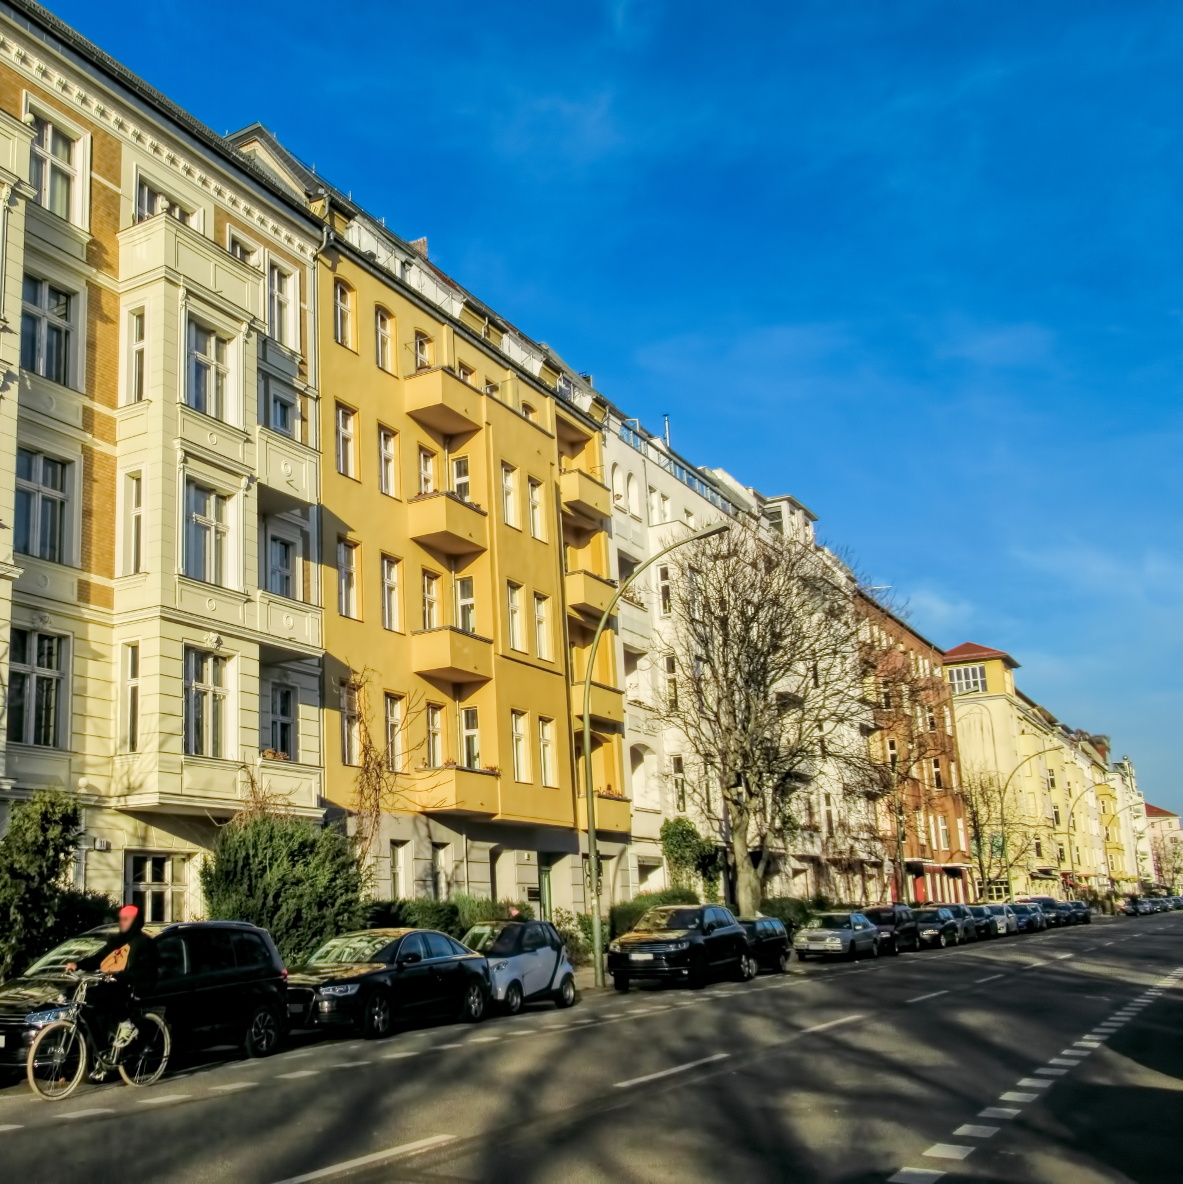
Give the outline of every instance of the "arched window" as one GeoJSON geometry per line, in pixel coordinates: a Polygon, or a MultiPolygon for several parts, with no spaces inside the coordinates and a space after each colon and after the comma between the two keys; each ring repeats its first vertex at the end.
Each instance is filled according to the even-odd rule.
{"type": "Polygon", "coordinates": [[[352,291],[344,281],[336,280],[334,286],[334,338],[336,342],[348,347],[352,347],[353,341],[352,310],[352,291]]]}
{"type": "Polygon", "coordinates": [[[614,503],[622,502],[623,494],[620,470],[618,465],[613,464],[611,470],[611,475],[610,484],[614,503]]]}
{"type": "Polygon", "coordinates": [[[526,419],[532,422],[536,420],[536,409],[532,404],[524,402],[521,405],[521,413],[526,419]]]}
{"type": "Polygon", "coordinates": [[[375,344],[377,365],[384,370],[393,371],[392,333],[393,329],[393,319],[388,310],[379,306],[375,311],[375,344]]]}
{"type": "Polygon", "coordinates": [[[639,490],[637,482],[633,474],[629,473],[626,479],[626,499],[629,512],[634,516],[639,518],[641,515],[641,508],[639,490]]]}

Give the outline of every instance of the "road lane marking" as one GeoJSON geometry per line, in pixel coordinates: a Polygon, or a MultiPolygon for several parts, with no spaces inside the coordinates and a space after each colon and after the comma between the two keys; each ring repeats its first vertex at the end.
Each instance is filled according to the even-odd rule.
{"type": "Polygon", "coordinates": [[[252,1088],[256,1087],[260,1083],[256,1082],[235,1082],[210,1087],[211,1091],[224,1092],[229,1092],[252,1088]]]}
{"type": "Polygon", "coordinates": [[[383,1059],[391,1060],[402,1059],[412,1057],[419,1055],[417,1051],[412,1050],[410,1051],[402,1051],[386,1054],[383,1059]]]}
{"type": "Polygon", "coordinates": [[[907,1005],[928,1000],[949,993],[948,990],[941,990],[906,1000],[907,1005]]]}
{"type": "Polygon", "coordinates": [[[363,1167],[373,1165],[408,1156],[453,1142],[457,1136],[440,1134],[422,1139],[297,1176],[278,1181],[277,1184],[303,1184],[337,1175],[363,1167]]]}
{"type": "Polygon", "coordinates": [[[477,1037],[473,1037],[464,1043],[468,1044],[476,1044],[497,1042],[502,1038],[499,1036],[481,1036],[477,1037]]]}
{"type": "Polygon", "coordinates": [[[1018,1116],[1022,1112],[1018,1109],[1003,1107],[988,1107],[979,1112],[978,1117],[997,1119],[1012,1119],[1018,1116]]]}
{"type": "Polygon", "coordinates": [[[4,1125],[0,1125],[0,1133],[23,1129],[23,1124],[6,1124],[4,1125]]]}
{"type": "Polygon", "coordinates": [[[1034,1071],[1036,1074],[1045,1076],[1056,1077],[1066,1075],[1067,1069],[1039,1068],[1034,1071]]]}
{"type": "Polygon", "coordinates": [[[1019,1080],[1016,1085],[1026,1088],[1045,1088],[1050,1086],[1053,1082],[1037,1078],[1025,1077],[1019,1080]]]}
{"type": "Polygon", "coordinates": [[[1060,953],[1055,955],[1055,959],[1068,959],[1074,957],[1074,953],[1068,952],[1066,953],[1060,953]]]}
{"type": "Polygon", "coordinates": [[[626,1088],[687,1071],[705,1064],[712,1063],[728,1058],[730,1054],[723,1053],[716,1054],[651,1074],[614,1083],[614,1088],[626,1088]]]}
{"type": "Polygon", "coordinates": [[[1062,1065],[1074,1067],[1080,1063],[1076,1060],[1061,1056],[1051,1058],[1048,1063],[1050,1065],[1062,1065]]]}
{"type": "Polygon", "coordinates": [[[1003,974],[999,973],[975,980],[975,983],[979,984],[995,980],[1003,977],[1003,974]]]}
{"type": "Polygon", "coordinates": [[[337,1063],[325,1067],[331,1069],[342,1069],[365,1066],[371,1064],[372,1060],[360,1060],[356,1061],[337,1063]]]}
{"type": "Polygon", "coordinates": [[[81,1118],[114,1113],[115,1111],[109,1108],[93,1108],[59,1115],[55,1116],[62,1119],[70,1119],[81,1118]]]}
{"type": "Polygon", "coordinates": [[[920,1169],[907,1167],[901,1170],[889,1178],[888,1184],[934,1184],[945,1176],[946,1172],[927,1169],[920,1169]]]}
{"type": "Polygon", "coordinates": [[[964,1160],[970,1155],[974,1148],[970,1146],[935,1143],[922,1153],[925,1157],[958,1160],[964,1160]]]}
{"type": "Polygon", "coordinates": [[[998,1133],[1001,1128],[993,1126],[966,1124],[957,1128],[953,1133],[955,1136],[979,1138],[988,1138],[998,1133]]]}
{"type": "Polygon", "coordinates": [[[854,1014],[824,1023],[813,1026],[802,1030],[800,1035],[803,1035],[826,1030],[846,1023],[855,1021],[865,1017],[861,1014],[854,1014]]]}
{"type": "Polygon", "coordinates": [[[1102,1046],[1102,1042],[1095,1040],[1083,1040],[1074,1042],[1076,1046],[1089,1049],[1095,1049],[1102,1046]]]}
{"type": "Polygon", "coordinates": [[[193,1095],[181,1094],[173,1094],[148,1098],[139,1100],[138,1104],[145,1105],[159,1105],[169,1103],[177,1102],[190,1099],[193,1095]]]}
{"type": "Polygon", "coordinates": [[[999,1100],[1004,1101],[1028,1103],[1037,1099],[1038,1095],[1032,1093],[1013,1091],[1007,1091],[1000,1095],[999,1100]]]}
{"type": "Polygon", "coordinates": [[[453,1049],[462,1047],[462,1043],[456,1042],[446,1043],[439,1045],[433,1047],[433,1051],[453,1049]]]}
{"type": "Polygon", "coordinates": [[[300,1070],[277,1075],[281,1079],[290,1079],[301,1078],[318,1075],[319,1071],[315,1070],[300,1070]]]}

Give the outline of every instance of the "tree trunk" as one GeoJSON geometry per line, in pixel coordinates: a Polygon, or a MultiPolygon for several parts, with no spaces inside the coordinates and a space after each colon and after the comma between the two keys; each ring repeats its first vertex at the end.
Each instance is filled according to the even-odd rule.
{"type": "Polygon", "coordinates": [[[735,874],[736,900],[738,915],[742,917],[754,917],[759,910],[762,894],[761,876],[750,858],[748,840],[749,825],[747,816],[733,810],[731,822],[731,848],[735,874]]]}

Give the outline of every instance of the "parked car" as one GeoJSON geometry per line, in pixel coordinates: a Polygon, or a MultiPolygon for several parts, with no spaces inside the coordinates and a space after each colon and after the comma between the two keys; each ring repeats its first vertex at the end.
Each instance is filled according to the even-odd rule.
{"type": "Polygon", "coordinates": [[[1015,898],[1018,903],[1036,904],[1040,906],[1049,928],[1064,924],[1074,923],[1074,918],[1061,910],[1060,906],[1069,903],[1057,899],[1049,895],[1023,895],[1015,898]]]}
{"type": "Polygon", "coordinates": [[[986,905],[980,904],[966,906],[974,919],[976,932],[979,939],[995,938],[1005,932],[1005,927],[1000,928],[994,915],[986,905]]]}
{"type": "Polygon", "coordinates": [[[1038,906],[1015,902],[1009,905],[1016,918],[1018,933],[1031,933],[1041,931],[1047,928],[1047,922],[1038,906]]]}
{"type": "Polygon", "coordinates": [[[657,906],[646,911],[632,930],[611,942],[608,949],[608,970],[618,991],[627,991],[634,980],[653,979],[702,986],[710,979],[729,975],[740,981],[749,981],[758,971],[756,960],[749,947],[747,934],[728,910],[719,906],[675,906],[657,906]]]}
{"type": "Polygon", "coordinates": [[[967,905],[959,903],[951,903],[939,905],[952,915],[958,926],[958,940],[959,944],[977,940],[978,936],[976,920],[967,905]]]}
{"type": "MultiPolygon", "coordinates": [[[[282,960],[267,930],[240,922],[194,922],[144,929],[155,940],[159,966],[156,986],[141,995],[145,1005],[163,1011],[175,1043],[197,1048],[230,1041],[242,1046],[249,1056],[267,1056],[278,1047],[287,1023],[287,983],[282,960]]],[[[39,1028],[54,1020],[72,994],[72,984],[64,967],[98,951],[116,929],[105,925],[63,943],[30,965],[24,973],[0,985],[0,1065],[23,1066],[29,1046],[39,1028]]]]}
{"type": "Polygon", "coordinates": [[[835,956],[853,959],[862,954],[879,955],[882,943],[879,928],[862,912],[828,912],[814,916],[794,935],[793,944],[800,961],[815,957],[821,958],[835,956]]]}
{"type": "Polygon", "coordinates": [[[986,906],[994,917],[997,927],[999,936],[1005,936],[1018,933],[1018,920],[1010,905],[995,903],[986,906]]]}
{"type": "Polygon", "coordinates": [[[937,906],[917,908],[915,912],[921,945],[932,948],[944,948],[957,945],[960,940],[960,925],[947,908],[937,906]]]}
{"type": "Polygon", "coordinates": [[[783,922],[776,918],[761,917],[753,919],[740,919],[739,923],[747,935],[750,948],[760,968],[785,974],[791,954],[791,936],[783,922]]]}
{"type": "Polygon", "coordinates": [[[1074,923],[1083,924],[1090,924],[1092,920],[1092,914],[1091,909],[1087,902],[1081,901],[1071,901],[1063,903],[1067,906],[1068,913],[1073,917],[1074,923]]]}
{"type": "Polygon", "coordinates": [[[463,945],[486,956],[489,963],[492,1001],[508,1014],[518,1014],[524,1003],[551,1000],[559,1007],[571,1007],[576,999],[574,972],[565,944],[553,925],[540,921],[497,921],[481,922],[469,930],[463,938],[463,945]]]}
{"type": "Polygon", "coordinates": [[[862,913],[878,927],[881,940],[881,951],[897,955],[903,950],[914,951],[919,949],[919,938],[916,921],[912,909],[902,904],[895,903],[865,908],[862,913]]]}
{"type": "Polygon", "coordinates": [[[489,965],[485,956],[434,930],[374,929],[347,933],[329,939],[304,963],[289,974],[289,1007],[296,1026],[355,1027],[367,1038],[383,1038],[399,1023],[411,1022],[432,1016],[452,1015],[461,1020],[475,1023],[484,1017],[492,990],[489,965]]]}

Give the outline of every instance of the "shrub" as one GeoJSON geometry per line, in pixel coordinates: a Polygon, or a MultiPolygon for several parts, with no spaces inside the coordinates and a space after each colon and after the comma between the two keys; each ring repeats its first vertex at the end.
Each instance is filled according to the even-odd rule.
{"type": "Polygon", "coordinates": [[[774,917],[782,921],[788,929],[798,928],[805,924],[813,912],[808,901],[793,897],[781,897],[762,900],[760,908],[762,913],[770,917],[774,917]]]}
{"type": "Polygon", "coordinates": [[[81,824],[81,808],[75,799],[60,791],[40,789],[27,800],[13,805],[7,831],[0,841],[0,980],[19,970],[53,946],[66,895],[65,882],[73,861],[81,824]]]}
{"type": "MultiPolygon", "coordinates": [[[[683,887],[675,887],[656,892],[639,894],[633,900],[613,905],[609,912],[609,928],[612,938],[631,930],[646,910],[659,905],[682,904],[700,904],[698,895],[690,889],[683,887]]],[[[589,918],[588,927],[589,941],[591,936],[589,918]]]]}
{"type": "Polygon", "coordinates": [[[269,929],[286,963],[298,963],[327,938],[361,926],[364,916],[363,891],[366,879],[355,849],[347,836],[334,827],[321,827],[306,819],[260,812],[238,817],[218,830],[210,857],[201,869],[201,881],[210,918],[246,921],[269,929]]]}
{"type": "Polygon", "coordinates": [[[498,901],[487,898],[476,897],[465,894],[454,894],[450,899],[458,908],[463,933],[481,921],[502,920],[510,918],[510,908],[517,908],[520,918],[530,920],[535,919],[534,908],[530,903],[523,901],[502,900],[498,901]]]}
{"type": "Polygon", "coordinates": [[[61,893],[56,922],[45,944],[48,949],[70,938],[99,926],[113,922],[116,918],[117,904],[104,894],[98,892],[69,889],[61,893]]]}

